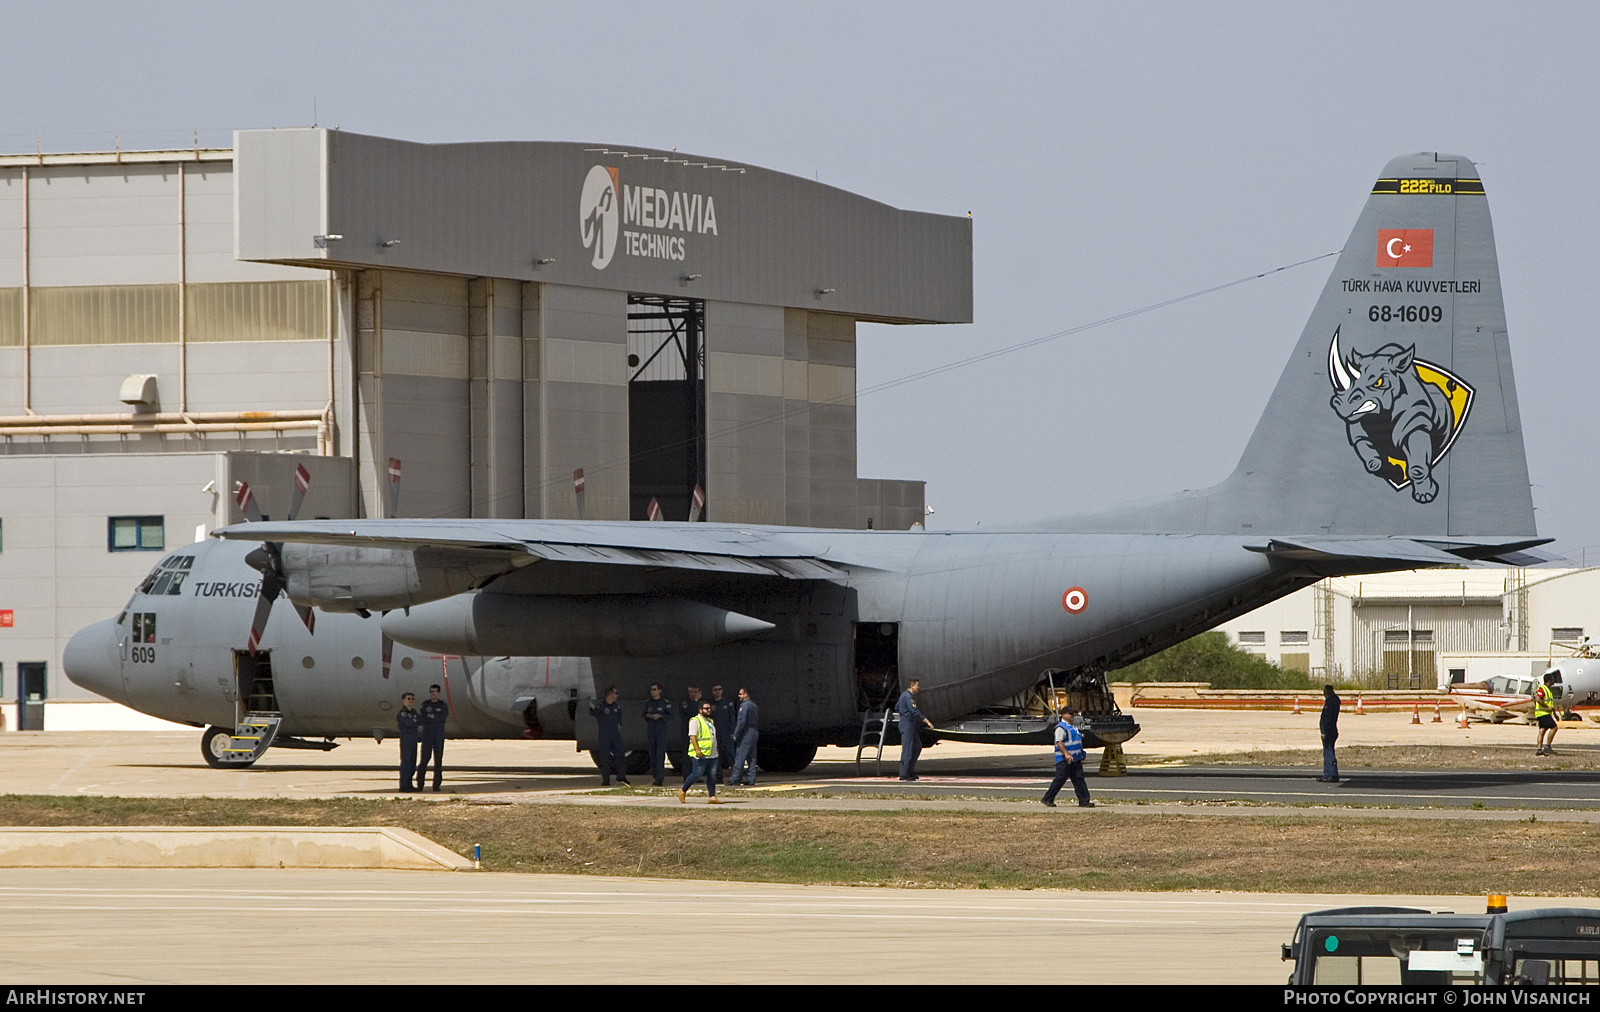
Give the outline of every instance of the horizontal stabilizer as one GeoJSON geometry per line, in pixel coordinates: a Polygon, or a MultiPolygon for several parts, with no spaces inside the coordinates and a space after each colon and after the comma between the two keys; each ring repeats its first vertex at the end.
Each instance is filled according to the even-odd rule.
{"type": "Polygon", "coordinates": [[[1541,565],[1556,562],[1571,564],[1571,560],[1545,552],[1533,551],[1510,551],[1487,558],[1490,561],[1512,566],[1524,567],[1541,565]]]}
{"type": "Polygon", "coordinates": [[[1272,539],[1264,545],[1250,545],[1249,549],[1279,558],[1308,562],[1334,562],[1371,561],[1412,564],[1416,566],[1457,565],[1467,561],[1492,561],[1515,565],[1534,564],[1516,560],[1525,556],[1540,562],[1549,560],[1540,553],[1530,553],[1525,550],[1552,540],[1541,538],[1496,541],[1479,538],[1456,540],[1396,538],[1314,540],[1308,539],[1272,539]]]}
{"type": "Polygon", "coordinates": [[[1289,541],[1273,539],[1264,547],[1252,546],[1251,550],[1260,551],[1274,557],[1309,562],[1367,560],[1410,563],[1420,566],[1461,564],[1462,557],[1407,539],[1390,539],[1341,540],[1333,541],[1289,541]]]}

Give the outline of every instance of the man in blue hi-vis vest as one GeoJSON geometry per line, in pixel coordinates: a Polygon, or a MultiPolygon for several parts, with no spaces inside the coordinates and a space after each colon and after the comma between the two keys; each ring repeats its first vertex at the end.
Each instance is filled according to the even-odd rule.
{"type": "Polygon", "coordinates": [[[1081,733],[1074,724],[1076,713],[1070,706],[1062,706],[1059,712],[1060,721],[1054,732],[1055,775],[1042,800],[1043,805],[1056,808],[1055,799],[1067,780],[1071,780],[1080,807],[1096,807],[1090,797],[1083,771],[1083,762],[1085,755],[1081,733]]]}

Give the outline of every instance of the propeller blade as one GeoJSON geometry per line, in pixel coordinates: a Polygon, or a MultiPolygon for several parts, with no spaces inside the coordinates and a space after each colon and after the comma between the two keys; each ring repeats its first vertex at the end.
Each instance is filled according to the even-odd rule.
{"type": "Polygon", "coordinates": [[[649,502],[647,508],[647,518],[651,521],[661,521],[664,519],[662,510],[656,498],[652,497],[649,502]]]}
{"type": "Polygon", "coordinates": [[[295,609],[309,633],[314,635],[315,631],[315,609],[310,606],[294,605],[295,609]]]}
{"type": "Polygon", "coordinates": [[[262,515],[255,501],[253,493],[248,483],[243,481],[236,482],[235,497],[237,504],[248,522],[258,522],[262,520],[262,515]]]}
{"type": "Polygon", "coordinates": [[[390,679],[391,665],[394,641],[388,635],[382,635],[382,674],[384,679],[390,679]]]}
{"type": "Polygon", "coordinates": [[[293,478],[293,488],[290,506],[287,519],[291,521],[295,520],[301,508],[310,483],[310,473],[304,464],[297,464],[293,478]]]}
{"type": "Polygon", "coordinates": [[[699,521],[705,504],[705,493],[701,485],[695,484],[691,500],[691,508],[688,519],[691,523],[699,521]]]}
{"type": "Polygon", "coordinates": [[[252,656],[256,656],[269,617],[276,594],[269,596],[263,592],[258,597],[247,643],[247,649],[252,656]]]}

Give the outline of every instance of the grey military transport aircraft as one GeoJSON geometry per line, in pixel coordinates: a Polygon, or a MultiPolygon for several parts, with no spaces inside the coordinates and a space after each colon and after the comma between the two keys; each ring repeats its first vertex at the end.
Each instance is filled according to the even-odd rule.
{"type": "MultiPolygon", "coordinates": [[[[1490,214],[1471,160],[1425,152],[1392,159],[1377,182],[1236,468],[1221,484],[1111,509],[983,532],[832,530],[705,523],[463,519],[264,521],[229,526],[163,560],[119,615],[78,632],[65,650],[66,673],[79,685],[157,717],[207,728],[202,753],[217,766],[254,762],[266,744],[330,748],[332,738],[392,734],[396,698],[438,679],[451,686],[453,737],[516,737],[528,730],[594,748],[594,721],[577,718],[579,702],[610,683],[636,708],[657,680],[677,699],[686,683],[748,686],[763,708],[762,766],[785,772],[805,767],[820,744],[858,742],[864,711],[895,695],[898,681],[919,677],[923,712],[957,738],[969,717],[1040,683],[1083,684],[1322,578],[1484,560],[1514,564],[1530,561],[1536,537],[1490,214]],[[268,714],[253,732],[247,715],[268,714]]],[[[643,720],[624,722],[630,750],[645,747],[643,720]]]]}

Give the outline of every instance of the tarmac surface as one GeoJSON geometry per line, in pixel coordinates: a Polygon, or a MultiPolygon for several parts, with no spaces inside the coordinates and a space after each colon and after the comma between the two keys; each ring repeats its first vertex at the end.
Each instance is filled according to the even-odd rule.
{"type": "MultiPolygon", "coordinates": [[[[605,978],[637,983],[702,982],[978,983],[1035,981],[1282,984],[1289,972],[1277,955],[1302,912],[1372,902],[1476,912],[1483,897],[1310,896],[1273,894],[888,889],[427,871],[10,867],[0,886],[0,977],[21,984],[481,982],[531,983],[605,978]],[[702,946],[682,949],[683,924],[712,910],[702,946]],[[649,949],[650,935],[673,940],[656,956],[628,956],[649,949]]],[[[1226,817],[1284,811],[1326,817],[1511,819],[1534,807],[1544,820],[1600,821],[1600,773],[1534,769],[1532,727],[1410,723],[1410,714],[1344,715],[1340,745],[1473,745],[1499,769],[1410,771],[1347,769],[1343,784],[1317,784],[1314,769],[1168,765],[1177,757],[1318,745],[1315,713],[1138,710],[1145,731],[1129,746],[1129,776],[1088,778],[1102,811],[1130,817],[1182,808],[1226,817]]],[[[250,770],[214,770],[203,764],[196,732],[15,732],[0,734],[0,780],[9,793],[181,797],[391,797],[396,786],[394,742],[349,741],[330,752],[273,750],[250,770]]],[[[1035,805],[1051,769],[1048,751],[944,744],[924,752],[918,783],[893,780],[896,749],[884,754],[884,777],[856,774],[853,749],[827,749],[803,775],[763,775],[760,788],[730,792],[733,804],[768,809],[1004,809],[1035,805]]],[[[411,796],[422,802],[458,795],[536,804],[677,805],[674,791],[601,793],[596,770],[569,742],[452,742],[447,745],[446,793],[411,796]]],[[[1586,728],[1561,731],[1558,749],[1600,750],[1600,735],[1586,728]]],[[[1600,907],[1600,898],[1537,902],[1600,907]]]]}
{"type": "MultiPolygon", "coordinates": [[[[83,869],[13,869],[0,889],[0,978],[14,984],[96,984],[135,988],[142,984],[583,983],[1113,983],[1282,985],[1290,970],[1278,957],[1303,912],[1351,904],[1349,896],[884,889],[539,875],[346,871],[83,869]]],[[[1481,911],[1484,897],[1374,897],[1381,902],[1463,912],[1481,911]]]]}
{"type": "MultiPolygon", "coordinates": [[[[1408,712],[1343,716],[1339,745],[1469,745],[1481,749],[1489,770],[1388,770],[1344,767],[1343,783],[1317,783],[1317,768],[1179,765],[1182,758],[1260,749],[1318,748],[1316,713],[1158,710],[1134,711],[1144,730],[1129,746],[1128,776],[1096,777],[1097,752],[1085,763],[1092,794],[1117,809],[1167,803],[1237,803],[1304,806],[1381,806],[1395,809],[1600,810],[1600,772],[1562,770],[1531,762],[1533,728],[1523,725],[1412,723],[1408,712]]],[[[0,735],[0,768],[9,793],[185,797],[382,797],[396,793],[396,744],[347,739],[331,752],[273,749],[249,770],[213,769],[203,764],[197,730],[132,732],[13,732],[0,735]]],[[[758,789],[735,791],[741,804],[773,808],[932,804],[1015,804],[1037,800],[1054,769],[1048,749],[944,743],[924,751],[915,784],[897,781],[898,748],[885,749],[881,768],[869,756],[858,773],[853,749],[826,748],[803,774],[763,774],[758,789]]],[[[509,800],[635,804],[676,803],[675,792],[602,795],[595,766],[569,742],[452,740],[447,744],[445,793],[509,800]]],[[[1556,743],[1565,751],[1600,751],[1600,726],[1561,730],[1556,743]]],[[[648,774],[631,777],[634,786],[649,785],[648,774]]]]}

